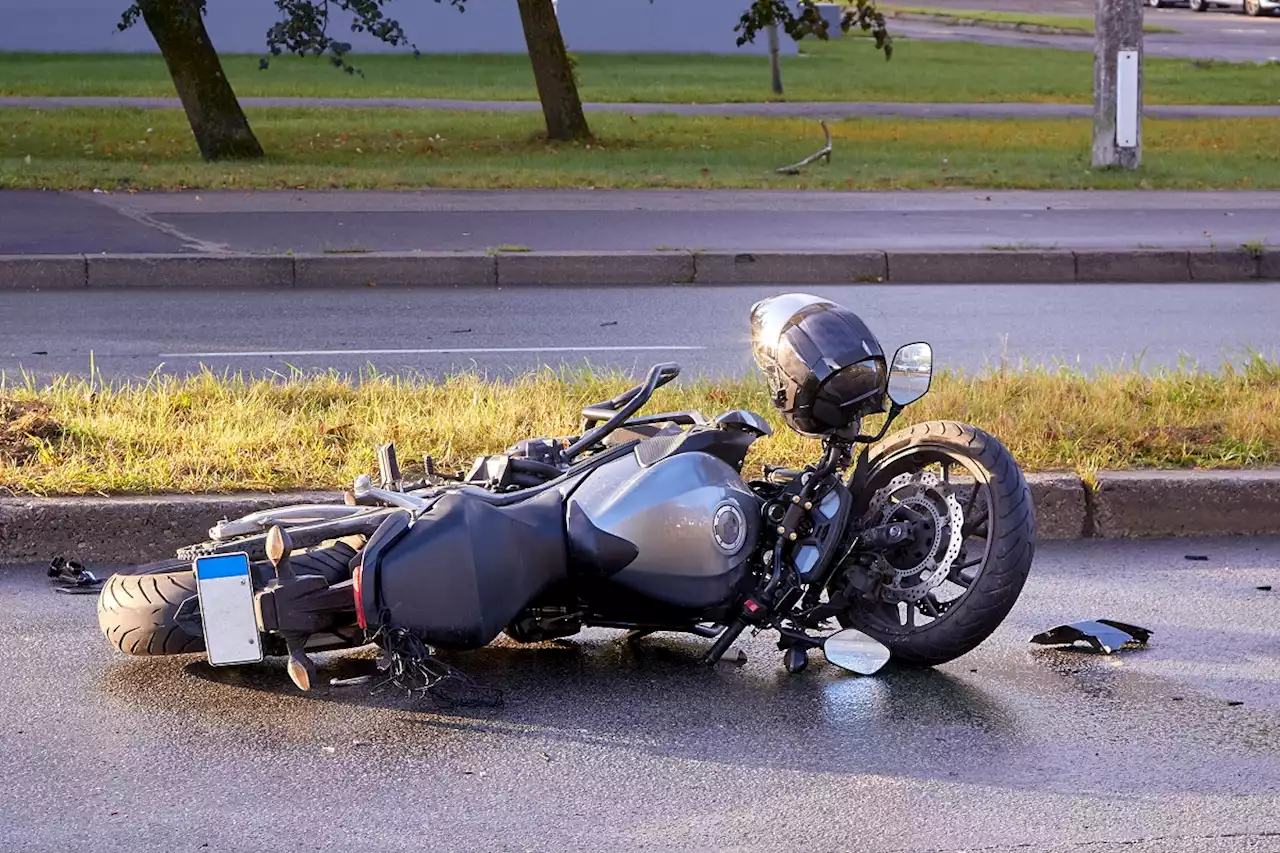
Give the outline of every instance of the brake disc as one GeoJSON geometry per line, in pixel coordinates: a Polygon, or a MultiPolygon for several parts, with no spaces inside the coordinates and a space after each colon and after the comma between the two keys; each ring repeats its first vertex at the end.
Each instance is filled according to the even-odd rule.
{"type": "Polygon", "coordinates": [[[963,512],[959,501],[951,487],[931,472],[921,471],[897,476],[874,494],[868,511],[863,521],[864,529],[902,520],[903,511],[930,522],[933,533],[932,540],[924,547],[922,558],[904,565],[896,565],[883,553],[877,554],[871,570],[886,579],[880,590],[881,597],[888,602],[918,602],[947,578],[962,546],[963,512]]]}

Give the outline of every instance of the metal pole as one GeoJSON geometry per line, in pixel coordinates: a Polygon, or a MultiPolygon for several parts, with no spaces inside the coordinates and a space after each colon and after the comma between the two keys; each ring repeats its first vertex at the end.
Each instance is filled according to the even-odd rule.
{"type": "Polygon", "coordinates": [[[772,90],[775,95],[783,95],[783,90],[780,67],[779,46],[779,35],[776,23],[771,23],[767,26],[768,46],[770,55],[772,82],[772,90]]]}
{"type": "Polygon", "coordinates": [[[1097,0],[1095,20],[1094,109],[1092,163],[1094,167],[1119,167],[1135,170],[1141,163],[1143,35],[1143,8],[1140,0],[1097,0]]]}

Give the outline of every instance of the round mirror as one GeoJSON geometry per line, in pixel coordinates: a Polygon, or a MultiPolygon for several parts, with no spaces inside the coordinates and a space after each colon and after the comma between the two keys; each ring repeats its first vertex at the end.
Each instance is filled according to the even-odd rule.
{"type": "Polygon", "coordinates": [[[852,672],[862,675],[873,675],[886,665],[890,658],[890,652],[888,648],[873,638],[864,633],[854,629],[846,629],[826,638],[823,647],[824,655],[830,663],[852,672]]]}
{"type": "Polygon", "coordinates": [[[932,365],[932,351],[929,343],[917,342],[899,348],[893,359],[889,372],[887,391],[891,401],[899,407],[904,407],[922,398],[928,391],[931,383],[932,365]]]}

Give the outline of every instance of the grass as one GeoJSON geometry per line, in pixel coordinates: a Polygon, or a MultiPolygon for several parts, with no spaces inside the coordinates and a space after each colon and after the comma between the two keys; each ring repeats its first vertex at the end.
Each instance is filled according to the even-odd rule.
{"type": "Polygon", "coordinates": [[[599,139],[589,144],[548,144],[540,135],[540,117],[534,114],[367,110],[273,109],[250,111],[250,120],[270,156],[258,164],[201,162],[184,117],[179,111],[107,110],[5,110],[6,127],[0,134],[0,188],[121,189],[234,188],[622,187],[785,188],[877,189],[969,187],[1006,188],[1280,188],[1274,153],[1280,146],[1280,125],[1268,119],[1147,120],[1144,132],[1144,166],[1136,172],[1089,169],[1090,125],[1089,120],[922,120],[864,119],[832,122],[835,151],[830,165],[815,164],[797,176],[780,176],[773,170],[818,148],[823,137],[812,119],[598,115],[591,120],[599,139]]]}
{"type": "MultiPolygon", "coordinates": [[[[1093,59],[1089,52],[898,39],[893,60],[886,62],[865,38],[805,42],[803,56],[782,59],[786,99],[797,101],[1025,102],[1092,103],[1093,59]]],[[[259,71],[257,56],[231,55],[222,58],[228,76],[239,96],[318,97],[412,97],[519,100],[537,99],[528,59],[520,55],[450,56],[361,55],[355,60],[365,77],[348,77],[318,59],[279,57],[267,71],[259,71]]],[[[753,56],[585,54],[577,57],[581,96],[587,101],[675,103],[770,100],[768,62],[753,56]]],[[[0,53],[0,95],[174,96],[173,85],[158,55],[63,55],[0,53]]],[[[1144,62],[1144,99],[1147,104],[1277,104],[1276,66],[1149,58],[1144,62]]]]}
{"type": "MultiPolygon", "coordinates": [[[[887,17],[894,13],[902,13],[980,23],[992,23],[1016,25],[1029,25],[1090,33],[1094,33],[1094,19],[1089,17],[1046,14],[1016,11],[974,10],[913,6],[887,5],[880,7],[887,17]]],[[[1155,25],[1143,24],[1144,33],[1169,33],[1178,31],[1171,28],[1155,25]]]]}
{"type": "MultiPolygon", "coordinates": [[[[476,455],[495,452],[521,438],[572,434],[581,407],[611,396],[630,383],[618,375],[543,371],[500,383],[464,373],[437,382],[366,373],[356,383],[337,373],[264,379],[206,374],[181,379],[165,375],[140,383],[111,386],[89,379],[59,378],[42,385],[30,379],[0,387],[0,489],[21,494],[147,493],[335,488],[375,469],[375,446],[393,440],[409,466],[429,452],[444,471],[464,469],[476,455]]],[[[1232,468],[1280,465],[1280,365],[1254,355],[1241,366],[1203,372],[1190,367],[1146,375],[1131,368],[1086,374],[1063,369],[992,369],[976,374],[945,373],[936,377],[931,393],[901,418],[900,425],[936,418],[959,419],[989,430],[1006,443],[1027,471],[1074,470],[1088,475],[1098,470],[1137,468],[1232,468]]],[[[701,380],[662,388],[651,405],[655,410],[696,409],[709,416],[732,408],[765,412],[778,432],[757,444],[747,467],[756,471],[762,463],[801,465],[814,459],[818,445],[781,427],[759,379],[701,380]]]]}

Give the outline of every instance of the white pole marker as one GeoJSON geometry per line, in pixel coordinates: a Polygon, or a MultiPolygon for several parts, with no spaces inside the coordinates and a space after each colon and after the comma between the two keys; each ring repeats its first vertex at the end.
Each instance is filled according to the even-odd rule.
{"type": "Polygon", "coordinates": [[[1138,139],[1138,85],[1139,75],[1137,50],[1120,50],[1117,54],[1116,83],[1116,145],[1120,148],[1136,148],[1138,139]]]}

